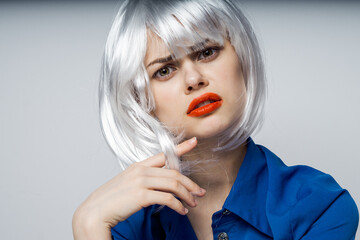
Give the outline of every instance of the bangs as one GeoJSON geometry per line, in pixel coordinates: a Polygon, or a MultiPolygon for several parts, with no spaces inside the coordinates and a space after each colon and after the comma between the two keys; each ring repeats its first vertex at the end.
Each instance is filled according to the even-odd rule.
{"type": "Polygon", "coordinates": [[[207,41],[223,46],[224,40],[227,36],[227,30],[224,24],[220,23],[219,9],[217,9],[207,1],[186,2],[182,1],[159,1],[158,5],[162,5],[160,7],[153,3],[147,7],[148,9],[147,28],[162,39],[172,55],[173,59],[179,59],[190,53],[203,50],[206,46],[207,41]]]}

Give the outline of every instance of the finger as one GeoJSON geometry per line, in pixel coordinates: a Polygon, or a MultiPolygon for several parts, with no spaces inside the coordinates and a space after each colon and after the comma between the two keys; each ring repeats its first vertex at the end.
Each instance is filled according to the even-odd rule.
{"type": "Polygon", "coordinates": [[[188,152],[192,150],[197,144],[197,139],[198,138],[194,137],[181,143],[176,146],[176,150],[175,150],[178,157],[179,157],[188,152]]]}
{"type": "Polygon", "coordinates": [[[185,208],[183,204],[170,193],[169,193],[158,191],[148,190],[144,195],[142,199],[143,199],[143,203],[144,203],[142,207],[147,207],[154,204],[165,205],[182,215],[186,215],[188,211],[189,210],[185,208]]]}
{"type": "Polygon", "coordinates": [[[194,195],[200,196],[204,195],[206,191],[203,189],[197,184],[189,178],[180,173],[179,171],[175,170],[166,169],[158,168],[148,168],[144,173],[146,176],[151,177],[157,177],[174,179],[180,182],[187,190],[189,192],[194,195]]]}
{"type": "Polygon", "coordinates": [[[151,178],[147,178],[145,183],[144,184],[147,189],[158,190],[165,192],[173,193],[174,194],[181,199],[186,202],[186,204],[192,207],[196,207],[197,203],[193,195],[178,181],[174,179],[165,178],[157,177],[149,177],[151,178]]]}
{"type": "Polygon", "coordinates": [[[149,167],[153,167],[160,168],[164,166],[165,166],[165,161],[166,161],[164,153],[160,153],[151,157],[140,162],[138,163],[140,164],[149,167]]]}
{"type": "MultiPolygon", "coordinates": [[[[160,153],[140,162],[140,164],[145,166],[152,167],[161,167],[165,166],[165,155],[162,153],[160,153]]],[[[175,150],[177,155],[180,156],[188,152],[193,149],[196,145],[197,144],[197,140],[196,137],[194,137],[190,139],[183,142],[178,145],[177,145],[175,150]]]]}

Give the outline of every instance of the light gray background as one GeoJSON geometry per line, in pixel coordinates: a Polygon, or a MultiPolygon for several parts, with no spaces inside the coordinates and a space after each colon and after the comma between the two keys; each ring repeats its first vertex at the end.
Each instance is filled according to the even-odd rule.
{"type": "MultiPolygon", "coordinates": [[[[72,239],[71,220],[74,210],[91,192],[120,171],[116,161],[103,139],[99,128],[97,102],[97,87],[102,49],[115,12],[117,2],[44,2],[0,2],[0,214],[0,239],[72,239]]],[[[342,187],[348,189],[359,206],[360,202],[359,172],[360,102],[360,4],[355,2],[322,1],[315,3],[309,1],[301,3],[281,1],[257,2],[244,2],[244,10],[252,21],[264,51],[269,83],[269,93],[266,123],[258,135],[253,136],[256,143],[265,145],[285,161],[288,165],[301,164],[309,165],[332,175],[342,187]]]]}

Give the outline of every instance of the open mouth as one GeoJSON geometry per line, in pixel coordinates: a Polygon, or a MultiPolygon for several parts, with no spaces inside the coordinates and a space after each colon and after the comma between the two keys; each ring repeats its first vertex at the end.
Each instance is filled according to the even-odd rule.
{"type": "Polygon", "coordinates": [[[219,108],[222,105],[223,101],[220,96],[214,93],[209,92],[202,95],[192,100],[192,101],[189,106],[187,111],[187,115],[193,117],[198,117],[212,112],[219,108]]]}

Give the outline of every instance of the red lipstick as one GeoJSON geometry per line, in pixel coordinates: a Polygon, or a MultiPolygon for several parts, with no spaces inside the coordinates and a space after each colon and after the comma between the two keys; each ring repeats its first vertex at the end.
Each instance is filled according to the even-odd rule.
{"type": "Polygon", "coordinates": [[[199,117],[212,112],[219,108],[222,105],[223,101],[220,96],[214,93],[209,92],[199,96],[192,100],[192,101],[189,106],[187,111],[187,115],[191,117],[199,117]]]}

